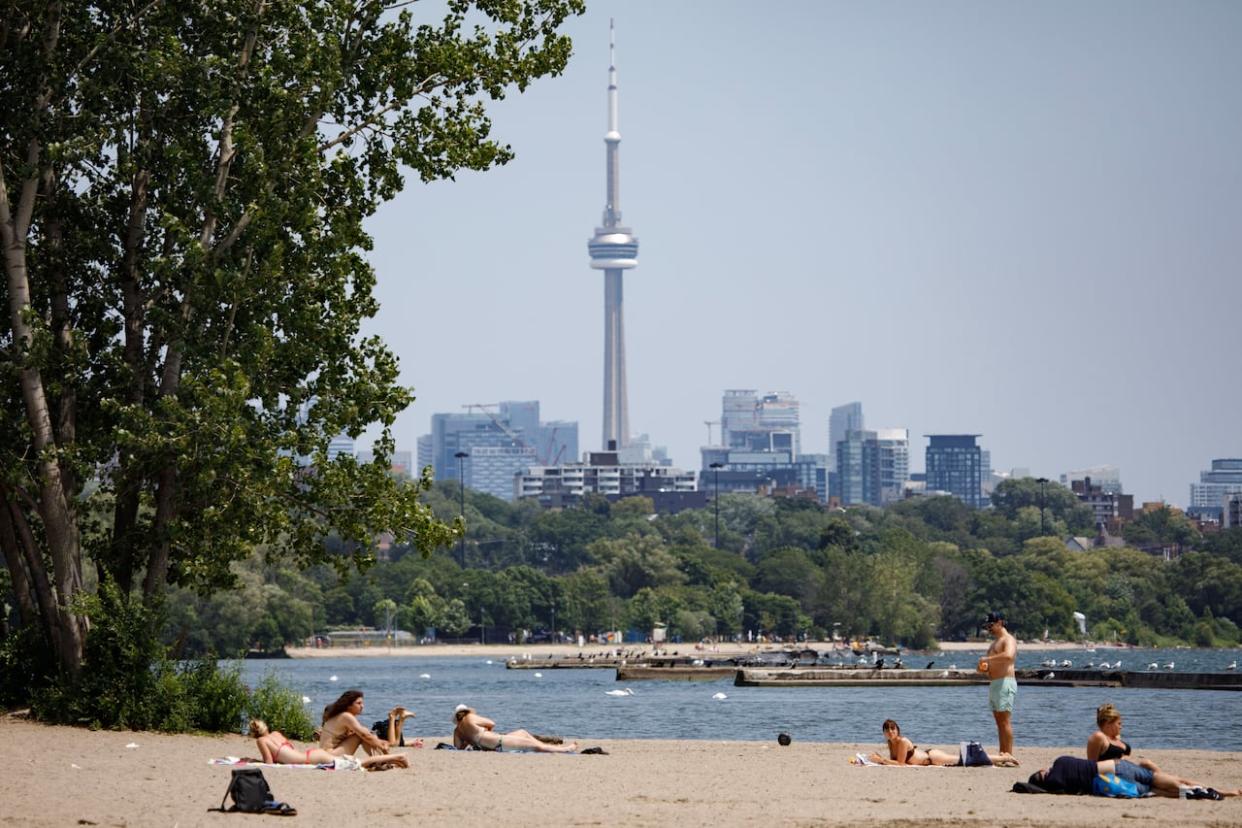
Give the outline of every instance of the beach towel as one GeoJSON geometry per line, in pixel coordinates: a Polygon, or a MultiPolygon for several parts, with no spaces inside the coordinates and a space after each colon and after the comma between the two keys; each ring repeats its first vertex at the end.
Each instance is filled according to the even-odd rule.
{"type": "Polygon", "coordinates": [[[864,753],[857,753],[849,760],[851,764],[862,766],[879,766],[880,763],[873,762],[864,753]]]}
{"type": "MultiPolygon", "coordinates": [[[[267,763],[257,760],[230,756],[207,760],[209,765],[241,767],[268,768],[281,768],[321,770],[348,769],[360,769],[360,765],[356,759],[352,761],[357,764],[359,768],[345,767],[339,767],[337,763],[311,764],[289,764],[267,763]]],[[[352,759],[352,757],[339,757],[352,759]]]]}

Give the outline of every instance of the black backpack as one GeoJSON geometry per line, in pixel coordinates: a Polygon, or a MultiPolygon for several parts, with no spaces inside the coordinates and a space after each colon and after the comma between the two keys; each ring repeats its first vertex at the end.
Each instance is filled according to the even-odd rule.
{"type": "Polygon", "coordinates": [[[232,777],[221,804],[220,810],[237,811],[249,813],[261,813],[268,809],[269,805],[274,799],[267,781],[259,768],[244,767],[232,769],[232,777]],[[227,809],[223,806],[231,796],[234,805],[227,809]]]}

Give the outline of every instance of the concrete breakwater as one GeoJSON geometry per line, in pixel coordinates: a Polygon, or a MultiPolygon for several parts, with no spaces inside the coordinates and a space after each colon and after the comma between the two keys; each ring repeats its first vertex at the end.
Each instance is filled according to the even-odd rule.
{"type": "MultiPolygon", "coordinates": [[[[778,670],[741,668],[735,672],[735,686],[761,687],[833,686],[844,687],[873,686],[901,687],[906,686],[952,686],[988,684],[989,678],[972,670],[946,669],[808,669],[778,670]]],[[[1152,689],[1203,690],[1242,690],[1242,676],[1235,673],[1123,672],[1084,669],[1026,669],[1015,671],[1018,685],[1039,685],[1053,687],[1118,687],[1152,689]]]]}

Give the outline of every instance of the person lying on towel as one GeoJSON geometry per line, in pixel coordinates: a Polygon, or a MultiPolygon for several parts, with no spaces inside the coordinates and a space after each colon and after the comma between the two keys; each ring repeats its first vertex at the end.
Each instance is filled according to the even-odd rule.
{"type": "MultiPolygon", "coordinates": [[[[255,738],[264,763],[274,764],[334,764],[339,757],[318,747],[304,750],[297,748],[279,731],[271,731],[263,720],[252,719],[249,726],[249,735],[255,738]]],[[[395,767],[408,768],[408,759],[402,754],[382,754],[364,758],[359,762],[363,769],[374,769],[395,767]]]]}
{"type": "Polygon", "coordinates": [[[1096,761],[1069,756],[1061,756],[1056,759],[1050,767],[1034,772],[1026,783],[1015,783],[1013,791],[1024,793],[1082,794],[1131,798],[1151,795],[1178,798],[1217,800],[1242,795],[1242,789],[1218,790],[1198,782],[1161,771],[1154,772],[1125,760],[1096,761]]]}

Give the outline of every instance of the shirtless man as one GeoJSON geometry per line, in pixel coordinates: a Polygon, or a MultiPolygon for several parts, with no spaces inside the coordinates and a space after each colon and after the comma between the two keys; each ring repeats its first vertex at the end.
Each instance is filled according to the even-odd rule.
{"type": "Polygon", "coordinates": [[[978,671],[992,678],[989,687],[989,701],[997,727],[1000,753],[1013,754],[1013,736],[1011,717],[1017,689],[1015,666],[1017,650],[1016,638],[1005,629],[1003,613],[994,611],[987,614],[983,626],[994,639],[985,656],[978,664],[978,671]]]}

